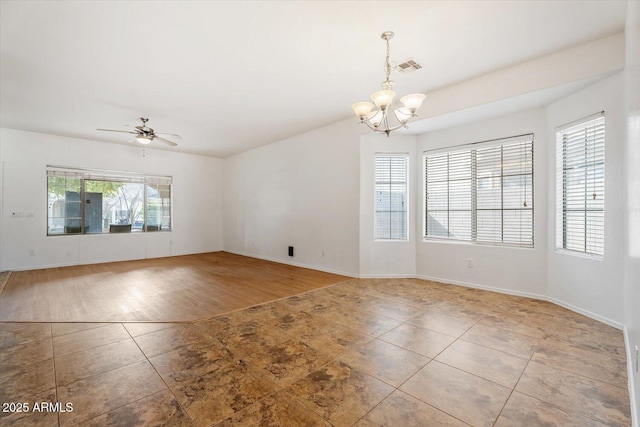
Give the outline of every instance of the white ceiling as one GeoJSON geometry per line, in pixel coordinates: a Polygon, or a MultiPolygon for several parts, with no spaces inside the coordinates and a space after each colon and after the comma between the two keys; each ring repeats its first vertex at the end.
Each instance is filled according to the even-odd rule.
{"type": "Polygon", "coordinates": [[[124,129],[139,124],[138,116],[150,117],[149,126],[160,132],[182,134],[179,147],[156,146],[170,150],[224,157],[352,117],[350,105],[377,90],[384,77],[385,46],[379,34],[388,29],[397,33],[391,44],[391,59],[398,62],[414,56],[425,68],[410,75],[394,75],[397,93],[427,92],[624,30],[626,1],[334,1],[155,1],[1,1],[0,17],[0,126],[108,142],[126,143],[128,135],[96,132],[96,128],[124,129]]]}

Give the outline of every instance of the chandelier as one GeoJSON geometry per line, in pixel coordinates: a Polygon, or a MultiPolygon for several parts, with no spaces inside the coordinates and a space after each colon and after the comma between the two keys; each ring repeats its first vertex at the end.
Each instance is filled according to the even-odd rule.
{"type": "Polygon", "coordinates": [[[386,55],[385,66],[386,78],[381,85],[383,90],[376,92],[370,96],[373,103],[366,101],[353,104],[352,109],[360,121],[376,132],[384,133],[388,136],[392,132],[401,128],[406,128],[408,121],[417,116],[416,112],[420,107],[426,95],[418,93],[406,95],[399,100],[404,105],[400,108],[394,101],[395,93],[393,90],[394,82],[389,79],[391,73],[389,40],[394,37],[393,31],[385,31],[380,37],[386,41],[386,55]],[[379,108],[374,110],[374,104],[379,108]]]}

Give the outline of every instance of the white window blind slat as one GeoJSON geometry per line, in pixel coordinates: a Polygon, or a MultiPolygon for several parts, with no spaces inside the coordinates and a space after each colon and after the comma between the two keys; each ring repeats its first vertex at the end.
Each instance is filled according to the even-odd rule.
{"type": "Polygon", "coordinates": [[[374,238],[378,240],[406,240],[408,223],[408,155],[376,155],[375,160],[375,205],[374,238]]]}
{"type": "Polygon", "coordinates": [[[464,149],[457,147],[450,152],[438,151],[425,153],[425,238],[442,238],[484,243],[492,243],[533,247],[533,134],[467,145],[464,149]]]}
{"type": "Polygon", "coordinates": [[[603,255],[604,247],[604,190],[605,120],[604,113],[599,113],[558,129],[556,138],[557,152],[557,229],[556,247],[596,255],[603,255]]]}
{"type": "Polygon", "coordinates": [[[68,168],[57,166],[47,166],[47,176],[62,177],[75,177],[82,178],[86,180],[107,181],[131,183],[143,183],[161,185],[172,185],[172,176],[158,176],[126,172],[86,169],[68,168]]]}

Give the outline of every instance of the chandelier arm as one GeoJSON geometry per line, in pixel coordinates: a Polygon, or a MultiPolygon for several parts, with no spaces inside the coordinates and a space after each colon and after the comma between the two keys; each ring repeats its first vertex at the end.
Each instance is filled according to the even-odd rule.
{"type": "MultiPolygon", "coordinates": [[[[364,122],[370,129],[375,130],[378,128],[372,123],[374,123],[373,119],[377,117],[378,115],[382,114],[383,119],[385,115],[386,114],[384,110],[380,109],[375,112],[375,114],[365,119],[362,119],[361,122],[364,122]]],[[[382,118],[379,123],[378,121],[378,127],[382,121],[382,118]]]]}
{"type": "Polygon", "coordinates": [[[382,129],[380,126],[376,127],[371,124],[368,120],[363,120],[359,123],[364,124],[372,130],[376,132],[383,133],[389,133],[407,126],[406,123],[401,123],[396,126],[395,127],[382,129]]]}
{"type": "MultiPolygon", "coordinates": [[[[384,125],[384,130],[386,133],[389,129],[389,118],[388,114],[384,114],[383,120],[381,124],[383,123],[384,125]]],[[[386,111],[384,112],[386,113],[386,111]]],[[[388,133],[387,134],[388,136],[388,133]]]]}
{"type": "Polygon", "coordinates": [[[399,109],[395,109],[397,110],[394,110],[394,115],[398,123],[403,123],[405,126],[410,121],[418,116],[417,114],[409,112],[408,117],[404,121],[398,117],[398,113],[399,109]]]}
{"type": "Polygon", "coordinates": [[[373,126],[372,126],[368,120],[363,120],[359,123],[364,124],[369,128],[374,131],[379,131],[373,126]]]}
{"type": "Polygon", "coordinates": [[[407,127],[406,123],[400,123],[400,124],[394,127],[393,127],[381,132],[392,132],[399,129],[407,127]]]}

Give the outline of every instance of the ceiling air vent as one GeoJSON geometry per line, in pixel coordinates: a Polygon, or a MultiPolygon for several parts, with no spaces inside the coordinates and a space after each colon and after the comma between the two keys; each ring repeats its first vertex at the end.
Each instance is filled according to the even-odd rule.
{"type": "Polygon", "coordinates": [[[415,59],[411,58],[409,60],[408,58],[405,62],[397,64],[395,68],[398,72],[399,72],[404,74],[413,72],[422,68],[422,67],[415,59]]]}

